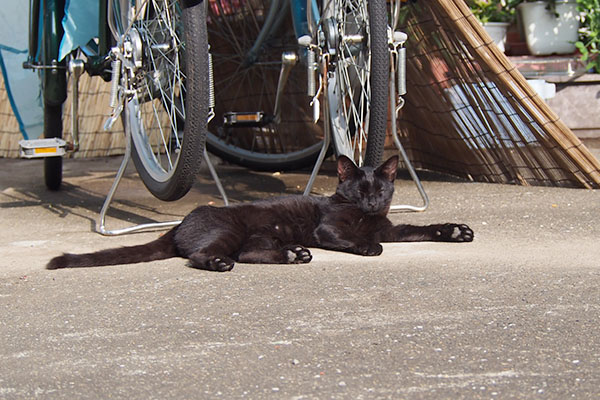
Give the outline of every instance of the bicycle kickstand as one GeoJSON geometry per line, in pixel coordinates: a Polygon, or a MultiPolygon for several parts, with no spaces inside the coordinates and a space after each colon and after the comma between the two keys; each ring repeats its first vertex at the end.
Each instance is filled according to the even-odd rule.
{"type": "MultiPolygon", "coordinates": [[[[140,224],[124,228],[111,230],[106,229],[105,222],[106,215],[118,186],[122,178],[131,157],[131,140],[129,130],[125,128],[126,132],[126,142],[125,153],[118,171],[100,212],[98,227],[97,232],[106,236],[115,236],[150,229],[157,229],[175,226],[181,223],[181,220],[140,224]]],[[[226,206],[229,204],[228,199],[220,180],[208,156],[208,152],[204,148],[203,161],[206,163],[226,206]]]]}
{"type": "Polygon", "coordinates": [[[391,205],[390,212],[409,211],[419,212],[427,210],[429,204],[429,199],[425,190],[400,141],[397,130],[396,122],[398,113],[404,105],[404,100],[401,96],[406,94],[406,51],[403,45],[407,39],[407,35],[402,32],[394,32],[393,35],[394,48],[390,53],[391,60],[390,65],[390,103],[392,107],[391,114],[391,128],[394,142],[411,177],[415,184],[423,202],[422,206],[406,205],[391,205]],[[399,90],[396,95],[396,88],[399,90]]]}

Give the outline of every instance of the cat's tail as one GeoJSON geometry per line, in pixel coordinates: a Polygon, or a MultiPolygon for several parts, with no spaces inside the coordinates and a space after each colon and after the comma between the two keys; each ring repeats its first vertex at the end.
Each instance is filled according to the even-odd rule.
{"type": "Polygon", "coordinates": [[[109,249],[91,253],[81,254],[74,254],[66,253],[61,256],[53,258],[46,266],[46,268],[52,270],[64,268],[90,267],[137,263],[165,259],[179,256],[173,238],[176,228],[174,228],[157,239],[146,244],[109,249]]]}

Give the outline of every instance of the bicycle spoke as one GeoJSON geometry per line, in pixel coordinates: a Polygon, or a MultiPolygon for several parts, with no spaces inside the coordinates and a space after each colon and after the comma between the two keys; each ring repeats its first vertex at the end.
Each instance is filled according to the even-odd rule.
{"type": "MultiPolygon", "coordinates": [[[[182,122],[186,119],[185,110],[186,77],[180,66],[183,44],[177,28],[178,22],[178,2],[154,0],[143,3],[138,9],[133,24],[126,29],[132,37],[132,47],[136,46],[136,38],[139,38],[141,49],[134,48],[133,58],[139,52],[141,59],[132,61],[143,63],[144,67],[136,69],[136,76],[132,81],[133,87],[137,88],[138,97],[136,116],[139,120],[135,125],[140,128],[136,134],[147,138],[136,142],[142,147],[144,142],[148,148],[141,159],[150,163],[145,168],[153,173],[158,180],[161,175],[170,176],[175,168],[179,150],[182,145],[180,134],[183,130],[182,122]]],[[[138,150],[144,152],[143,148],[138,150]]]]}
{"type": "Polygon", "coordinates": [[[325,12],[334,18],[338,40],[334,61],[336,78],[334,82],[337,88],[335,92],[339,98],[333,106],[339,108],[341,121],[335,125],[333,132],[334,136],[334,142],[338,148],[338,153],[354,156],[360,164],[363,160],[369,128],[368,123],[370,112],[370,56],[368,15],[365,0],[332,0],[332,3],[328,3],[325,12]]]}

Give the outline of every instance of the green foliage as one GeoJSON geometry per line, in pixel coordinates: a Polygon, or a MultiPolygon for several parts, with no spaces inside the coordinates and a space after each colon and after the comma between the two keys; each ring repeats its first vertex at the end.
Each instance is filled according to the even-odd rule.
{"type": "Polygon", "coordinates": [[[577,0],[578,8],[582,17],[579,35],[579,40],[575,44],[581,55],[581,59],[586,65],[586,69],[595,69],[596,72],[600,72],[600,57],[597,56],[600,51],[600,0],[577,0]]]}
{"type": "Polygon", "coordinates": [[[466,0],[473,13],[479,20],[483,24],[490,22],[511,22],[513,19],[515,10],[511,3],[515,1],[505,0],[466,0]]]}

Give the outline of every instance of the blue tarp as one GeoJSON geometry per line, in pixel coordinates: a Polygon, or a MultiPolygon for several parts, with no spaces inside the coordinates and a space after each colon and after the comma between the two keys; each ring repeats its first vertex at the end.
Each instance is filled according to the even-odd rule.
{"type": "Polygon", "coordinates": [[[61,42],[59,54],[59,60],[61,60],[72,51],[78,48],[87,45],[90,40],[98,36],[99,8],[99,4],[98,0],[77,0],[75,1],[67,0],[65,6],[65,16],[62,22],[65,33],[61,42]]]}
{"type": "Polygon", "coordinates": [[[23,0],[7,0],[0,9],[0,64],[8,97],[15,115],[18,121],[20,130],[24,138],[34,139],[40,136],[43,130],[43,112],[41,100],[41,89],[38,74],[31,70],[23,70],[22,63],[27,60],[28,52],[28,30],[29,8],[23,6],[23,0]]]}

